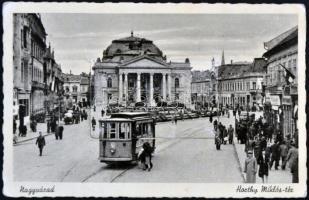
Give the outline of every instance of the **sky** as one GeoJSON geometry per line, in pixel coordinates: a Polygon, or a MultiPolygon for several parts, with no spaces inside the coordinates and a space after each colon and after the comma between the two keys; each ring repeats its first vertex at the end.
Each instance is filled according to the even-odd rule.
{"type": "Polygon", "coordinates": [[[89,73],[92,64],[98,57],[102,58],[103,51],[111,44],[112,40],[130,36],[132,30],[135,36],[145,38],[152,40],[157,47],[160,48],[167,57],[167,61],[183,61],[188,57],[194,70],[206,70],[211,68],[211,61],[213,57],[218,66],[221,62],[222,52],[224,49],[225,63],[241,61],[245,61],[252,62],[255,57],[261,57],[265,51],[263,43],[268,41],[291,28],[297,25],[297,15],[279,14],[165,14],[79,14],[49,13],[41,13],[41,18],[47,34],[47,45],[50,43],[55,52],[56,62],[62,65],[62,72],[78,74],[85,72],[89,73]]]}

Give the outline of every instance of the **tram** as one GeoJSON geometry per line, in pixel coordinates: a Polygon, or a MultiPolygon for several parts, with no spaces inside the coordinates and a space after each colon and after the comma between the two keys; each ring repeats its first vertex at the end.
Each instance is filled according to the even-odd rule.
{"type": "Polygon", "coordinates": [[[155,120],[151,117],[150,113],[144,112],[122,112],[118,113],[112,113],[110,118],[103,119],[99,120],[100,135],[99,138],[100,145],[99,146],[99,161],[109,164],[120,162],[128,162],[137,161],[137,156],[142,147],[145,142],[149,142],[153,150],[155,149],[155,120]]]}

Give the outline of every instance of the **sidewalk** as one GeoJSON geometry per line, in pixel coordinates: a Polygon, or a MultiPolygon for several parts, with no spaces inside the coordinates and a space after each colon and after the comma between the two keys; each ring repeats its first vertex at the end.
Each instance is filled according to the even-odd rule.
{"type": "MultiPolygon", "coordinates": [[[[290,170],[288,167],[284,170],[281,170],[281,163],[280,161],[279,169],[277,170],[274,169],[274,165],[272,169],[273,170],[269,170],[268,183],[291,183],[292,181],[292,173],[291,175],[290,170]]],[[[238,144],[236,137],[234,137],[234,146],[236,151],[237,157],[239,161],[241,170],[243,172],[244,170],[244,165],[246,157],[246,154],[244,150],[245,149],[245,145],[243,144],[238,144]]],[[[258,176],[258,172],[256,175],[256,183],[262,183],[262,179],[258,176]]],[[[242,174],[245,181],[245,174],[243,173],[242,174]]]]}
{"type": "MultiPolygon", "coordinates": [[[[37,132],[32,132],[32,130],[31,129],[27,127],[27,133],[25,137],[22,137],[18,136],[17,144],[21,142],[23,142],[35,139],[39,136],[39,132],[41,131],[43,136],[47,136],[55,133],[49,132],[51,133],[47,133],[47,124],[45,123],[37,123],[37,132]]],[[[18,130],[16,134],[18,135],[18,130]]]]}
{"type": "MultiPolygon", "coordinates": [[[[273,166],[272,170],[269,170],[268,183],[291,183],[292,181],[292,175],[290,172],[290,168],[287,167],[285,170],[281,170],[281,160],[280,162],[279,169],[275,171],[274,166],[273,166]]],[[[245,160],[247,156],[244,150],[245,149],[245,145],[243,144],[239,144],[236,137],[234,132],[233,144],[236,152],[236,156],[239,162],[241,171],[243,172],[244,170],[244,166],[245,160]]],[[[233,127],[235,131],[235,118],[233,115],[232,110],[230,110],[230,118],[222,117],[220,117],[222,124],[226,125],[227,127],[230,123],[233,127]]],[[[256,175],[256,183],[262,183],[262,179],[258,176],[258,172],[256,175]]],[[[255,112],[257,118],[263,114],[262,112],[255,112]]],[[[239,117],[237,113],[236,115],[236,119],[240,118],[239,117]]],[[[245,181],[245,175],[246,174],[242,173],[244,179],[245,181]]],[[[252,113],[253,112],[249,113],[252,114],[252,113]]]]}

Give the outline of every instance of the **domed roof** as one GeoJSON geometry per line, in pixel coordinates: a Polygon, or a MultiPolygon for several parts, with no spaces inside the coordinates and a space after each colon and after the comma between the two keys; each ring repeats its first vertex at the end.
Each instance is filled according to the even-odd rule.
{"type": "Polygon", "coordinates": [[[109,45],[103,53],[103,60],[109,60],[111,59],[116,61],[120,59],[120,58],[126,60],[126,59],[141,55],[146,54],[153,57],[161,57],[163,56],[162,52],[157,46],[153,44],[153,41],[143,38],[141,38],[133,36],[133,32],[131,32],[131,36],[119,39],[113,40],[111,45],[109,45]]]}

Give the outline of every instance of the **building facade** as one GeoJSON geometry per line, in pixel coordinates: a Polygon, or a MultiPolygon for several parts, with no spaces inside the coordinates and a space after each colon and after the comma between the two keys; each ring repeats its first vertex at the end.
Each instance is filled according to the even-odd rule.
{"type": "Polygon", "coordinates": [[[56,63],[54,56],[54,51],[51,51],[51,47],[46,47],[46,38],[47,34],[41,20],[40,14],[32,13],[18,13],[13,15],[13,21],[14,25],[13,30],[14,35],[13,40],[13,91],[13,104],[14,110],[13,115],[19,118],[19,125],[29,125],[30,115],[42,121],[43,121],[46,112],[53,108],[53,101],[51,100],[57,99],[62,92],[62,73],[60,65],[56,63]]]}
{"type": "Polygon", "coordinates": [[[13,51],[13,66],[14,82],[13,80],[14,88],[14,100],[13,104],[18,107],[20,119],[20,123],[24,124],[23,119],[28,123],[30,115],[44,114],[45,110],[44,108],[45,94],[44,73],[43,68],[44,58],[46,47],[45,43],[46,37],[46,33],[39,14],[31,13],[19,13],[13,15],[14,30],[13,51]]]}
{"type": "Polygon", "coordinates": [[[29,14],[28,16],[30,23],[30,32],[31,38],[30,43],[31,47],[31,61],[32,75],[31,102],[31,107],[32,115],[44,114],[45,110],[44,106],[45,96],[44,69],[43,68],[45,51],[46,49],[46,33],[39,14],[29,14]]]}
{"type": "Polygon", "coordinates": [[[191,101],[193,105],[194,105],[196,109],[203,108],[207,107],[211,105],[213,95],[213,91],[211,77],[211,72],[208,70],[204,71],[192,71],[191,94],[192,93],[191,97],[192,99],[191,101]]]}
{"type": "Polygon", "coordinates": [[[269,41],[264,44],[266,51],[263,56],[267,59],[267,73],[265,77],[265,94],[266,112],[268,117],[268,121],[276,126],[277,130],[282,132],[283,136],[289,135],[293,135],[297,129],[297,120],[298,98],[298,94],[297,90],[298,86],[298,77],[297,72],[298,68],[297,64],[298,46],[298,28],[294,27],[269,41]]]}
{"type": "Polygon", "coordinates": [[[60,65],[56,63],[54,54],[54,50],[52,50],[50,44],[49,45],[46,49],[45,55],[44,58],[44,82],[46,86],[45,96],[45,105],[46,111],[50,111],[55,107],[56,107],[59,101],[59,97],[63,94],[63,79],[61,67],[60,65]]]}
{"type": "Polygon", "coordinates": [[[242,108],[243,110],[252,109],[260,107],[263,107],[263,98],[262,91],[263,79],[265,75],[266,69],[266,61],[262,58],[257,58],[251,63],[235,63],[227,64],[219,66],[218,71],[218,103],[222,106],[228,106],[234,108],[242,108]]]}
{"type": "Polygon", "coordinates": [[[191,68],[189,58],[182,62],[167,62],[166,57],[158,47],[154,45],[152,41],[144,38],[135,37],[132,32],[130,37],[115,40],[104,50],[102,59],[98,58],[93,67],[95,84],[94,88],[95,94],[95,104],[105,107],[110,104],[119,104],[125,106],[138,102],[143,102],[149,106],[155,106],[159,102],[180,102],[190,106],[191,102],[191,68]]]}
{"type": "Polygon", "coordinates": [[[64,97],[68,103],[69,102],[75,104],[80,102],[84,103],[88,103],[89,100],[90,102],[89,95],[89,86],[90,88],[89,81],[89,75],[84,73],[83,73],[79,75],[75,75],[70,73],[71,74],[63,74],[63,83],[64,97]]]}
{"type": "Polygon", "coordinates": [[[30,115],[31,103],[31,88],[32,74],[31,61],[32,63],[31,56],[31,46],[30,21],[27,14],[14,14],[13,17],[14,28],[13,47],[13,86],[14,84],[13,92],[13,96],[14,100],[13,104],[16,108],[15,114],[17,115],[22,111],[22,121],[25,117],[27,121],[30,115]],[[21,106],[21,109],[18,107],[21,106]]]}

